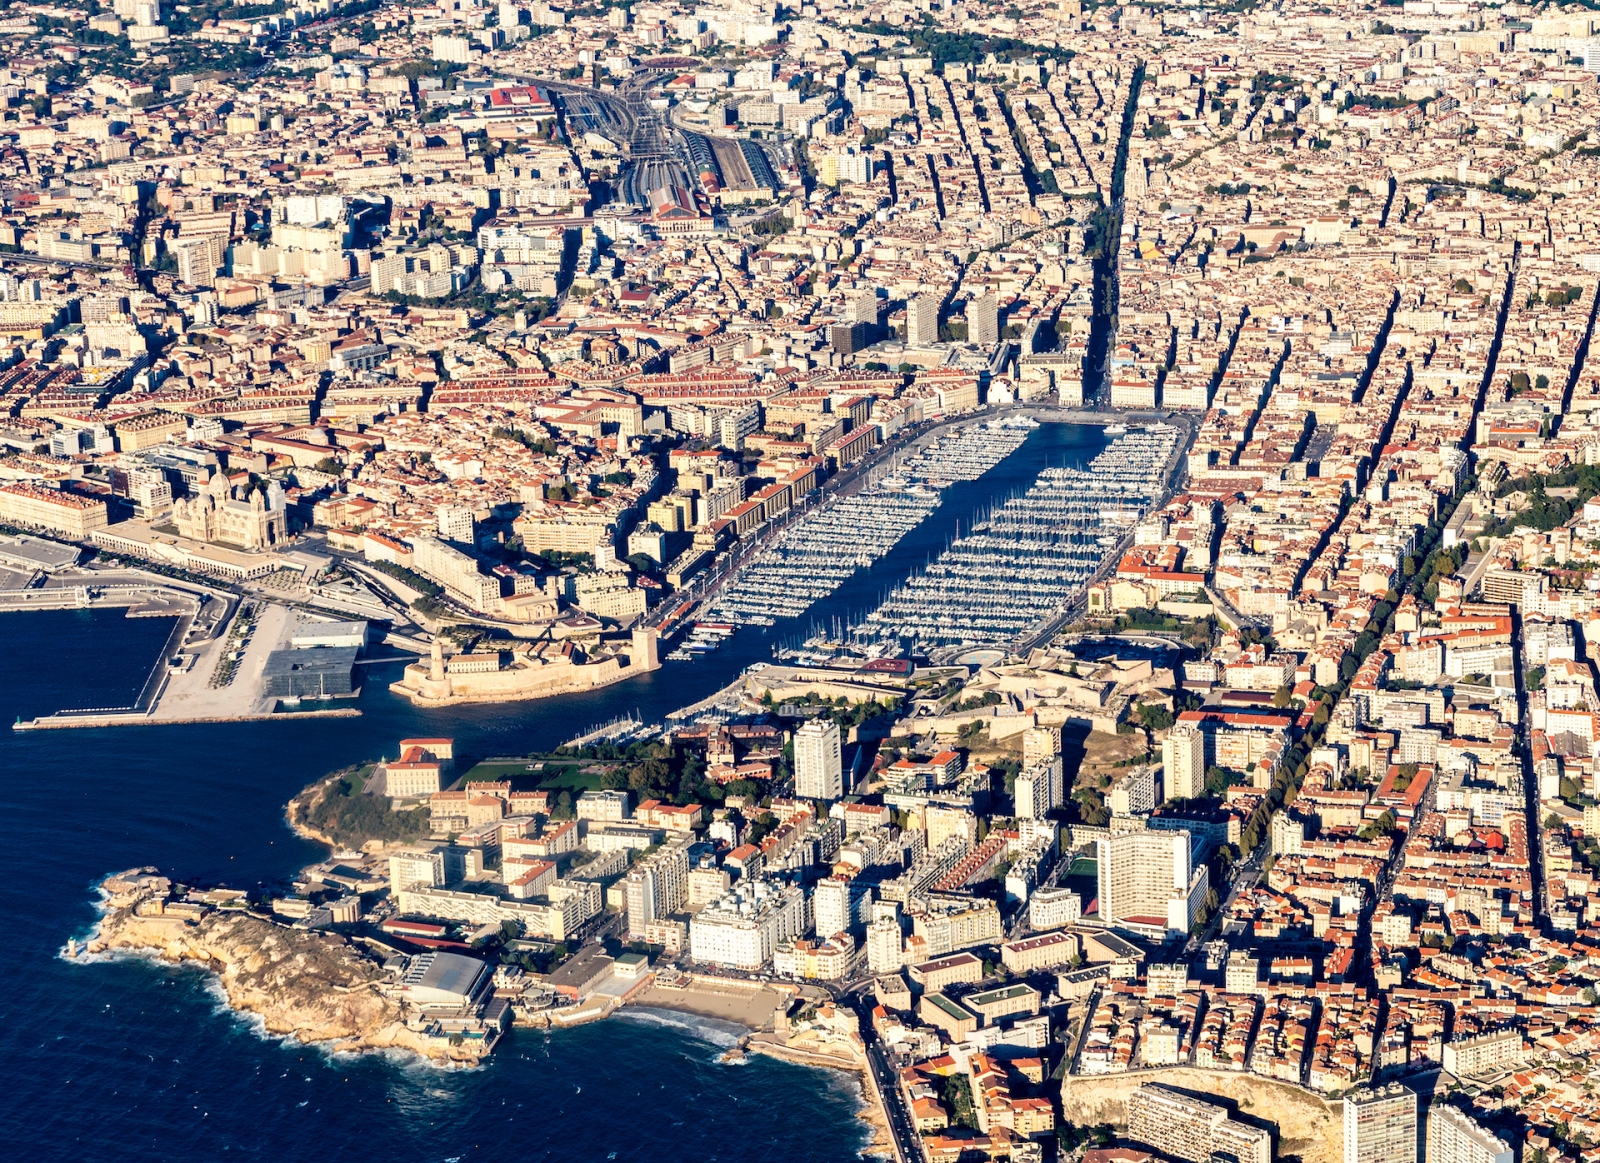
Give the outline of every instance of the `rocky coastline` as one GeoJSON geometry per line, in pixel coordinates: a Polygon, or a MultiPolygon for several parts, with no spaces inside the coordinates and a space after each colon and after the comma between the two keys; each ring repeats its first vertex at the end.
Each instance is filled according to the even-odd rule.
{"type": "Polygon", "coordinates": [[[487,1054],[487,1047],[471,1041],[457,1045],[407,1026],[400,1003],[378,989],[387,975],[341,935],[289,928],[238,909],[215,908],[198,914],[166,911],[162,904],[168,882],[148,868],[116,874],[102,883],[106,910],[84,949],[88,955],[122,951],[151,956],[166,962],[196,964],[216,975],[233,1010],[257,1016],[266,1032],[337,1052],[404,1050],[433,1061],[474,1064],[487,1054]]]}

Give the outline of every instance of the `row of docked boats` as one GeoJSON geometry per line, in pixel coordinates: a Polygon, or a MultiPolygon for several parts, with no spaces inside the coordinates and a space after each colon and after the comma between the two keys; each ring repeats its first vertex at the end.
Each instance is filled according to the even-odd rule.
{"type": "Polygon", "coordinates": [[[903,648],[930,650],[942,647],[996,647],[1013,645],[1069,609],[1106,558],[1161,495],[1166,468],[1181,435],[1176,428],[1158,424],[1118,437],[1083,469],[1053,468],[1044,470],[1029,489],[1005,502],[955,542],[923,571],[908,578],[852,631],[856,641],[893,641],[903,648]]]}
{"type": "Polygon", "coordinates": [[[737,629],[732,623],[701,621],[694,624],[683,642],[666,657],[673,661],[685,661],[716,652],[737,629]]]}
{"type": "Polygon", "coordinates": [[[772,626],[777,620],[798,617],[820,600],[835,592],[850,576],[880,559],[939,507],[943,492],[955,482],[976,480],[1018,449],[1036,424],[1011,422],[975,424],[946,431],[914,454],[891,465],[886,473],[857,493],[820,506],[784,530],[772,543],[751,557],[735,577],[707,607],[707,616],[734,625],[772,626]]]}

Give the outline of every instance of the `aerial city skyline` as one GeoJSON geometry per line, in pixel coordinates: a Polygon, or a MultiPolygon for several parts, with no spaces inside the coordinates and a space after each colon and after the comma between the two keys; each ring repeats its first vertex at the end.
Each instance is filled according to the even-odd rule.
{"type": "MultiPolygon", "coordinates": [[[[1597,635],[1600,623],[1600,363],[1591,351],[1600,279],[1600,17],[1585,5],[1426,0],[1145,4],[498,2],[59,0],[0,9],[0,634],[13,636],[13,768],[47,755],[88,775],[115,749],[247,748],[249,763],[319,776],[239,831],[298,856],[259,868],[104,859],[95,899],[52,919],[33,963],[56,990],[137,990],[127,961],[198,966],[231,1015],[322,1060],[444,1065],[541,1090],[529,1061],[648,1016],[718,1032],[718,1066],[781,1059],[790,1098],[848,1077],[861,1125],[798,1148],[745,1126],[703,1128],[735,1158],[842,1150],[909,1163],[1576,1163],[1600,1155],[1591,1061],[1600,1027],[1597,635]],[[59,694],[38,629],[56,626],[82,690],[59,694]]],[[[708,1150],[635,1141],[621,1089],[614,1117],[584,1122],[612,1158],[708,1150]]],[[[198,1013],[161,1012],[195,1058],[215,1043],[198,1013]]],[[[118,1068],[138,1087],[164,1069],[136,1054],[118,1068]]]]}

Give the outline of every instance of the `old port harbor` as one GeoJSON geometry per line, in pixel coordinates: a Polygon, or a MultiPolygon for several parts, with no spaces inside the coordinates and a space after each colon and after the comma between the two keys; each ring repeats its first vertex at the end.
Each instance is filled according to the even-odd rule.
{"type": "MultiPolygon", "coordinates": [[[[1081,600],[1086,585],[1162,493],[1164,474],[1182,434],[1175,426],[1157,424],[1131,429],[1107,429],[1114,439],[1083,468],[1046,467],[1028,488],[991,509],[926,566],[889,591],[871,612],[807,645],[870,655],[901,650],[952,655],[972,648],[1017,646],[1051,625],[1081,600]]],[[[972,425],[945,433],[940,441],[885,467],[883,475],[862,491],[807,514],[756,555],[712,602],[705,614],[723,634],[740,625],[771,626],[776,620],[796,618],[888,552],[937,509],[951,483],[978,479],[1022,446],[1032,421],[972,425]]]]}
{"type": "Polygon", "coordinates": [[[913,455],[887,465],[883,475],[862,491],[812,511],[791,526],[750,561],[705,613],[709,619],[735,625],[771,626],[776,619],[796,617],[836,590],[848,577],[884,556],[940,506],[943,492],[954,482],[976,480],[1018,449],[1037,423],[1023,419],[972,425],[949,431],[913,455]]]}
{"type": "Polygon", "coordinates": [[[1052,623],[1080,598],[1088,581],[1160,496],[1165,469],[1181,435],[1176,427],[1156,425],[1118,437],[1083,469],[1046,468],[1024,494],[1010,498],[960,537],[926,569],[912,576],[851,631],[857,643],[887,643],[931,652],[943,647],[1016,646],[1052,623]]]}

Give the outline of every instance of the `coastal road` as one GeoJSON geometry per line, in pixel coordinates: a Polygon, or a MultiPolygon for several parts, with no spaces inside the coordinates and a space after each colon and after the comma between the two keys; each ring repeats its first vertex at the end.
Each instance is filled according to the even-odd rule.
{"type": "Polygon", "coordinates": [[[866,1006],[860,1005],[856,1011],[861,1015],[867,1062],[882,1100],[882,1106],[895,1148],[897,1159],[902,1163],[918,1163],[922,1158],[920,1139],[913,1119],[899,1087],[897,1073],[889,1063],[870,1021],[869,1015],[862,1012],[866,1006]]]}

